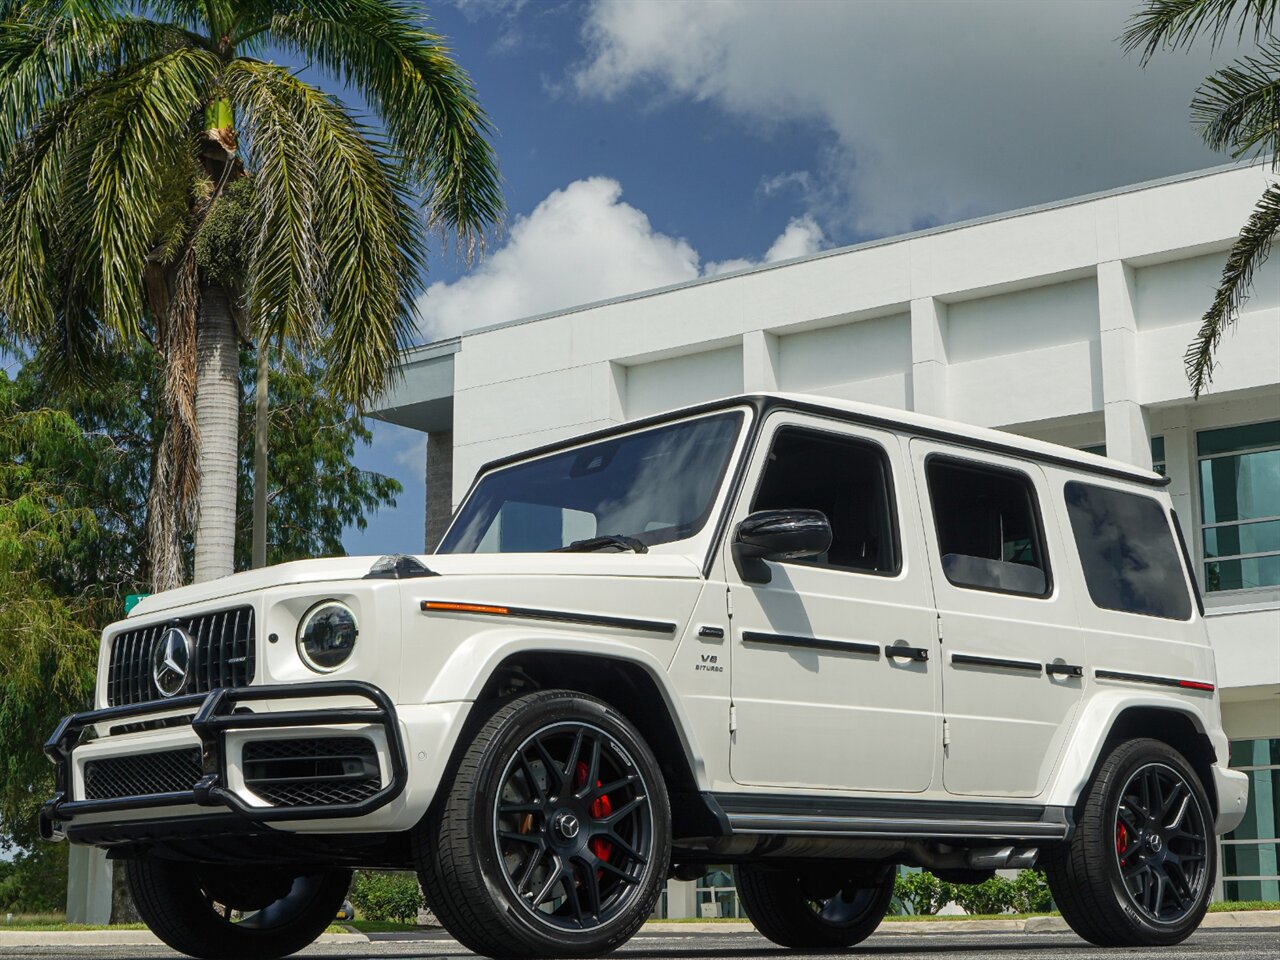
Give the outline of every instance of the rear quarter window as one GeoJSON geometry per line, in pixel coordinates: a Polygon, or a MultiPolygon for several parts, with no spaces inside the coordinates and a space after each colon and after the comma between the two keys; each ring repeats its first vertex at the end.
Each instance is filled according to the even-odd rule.
{"type": "Polygon", "coordinates": [[[1162,503],[1152,498],[1119,490],[1073,481],[1065,484],[1065,500],[1089,595],[1097,607],[1165,619],[1187,620],[1191,613],[1191,598],[1168,515],[1162,503]]]}

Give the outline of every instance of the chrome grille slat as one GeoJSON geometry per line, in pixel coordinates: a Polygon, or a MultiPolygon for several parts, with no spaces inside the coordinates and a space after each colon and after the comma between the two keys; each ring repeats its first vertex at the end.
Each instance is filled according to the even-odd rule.
{"type": "Polygon", "coordinates": [[[218,659],[217,661],[220,686],[225,685],[226,662],[227,658],[226,645],[228,622],[230,618],[230,612],[224,612],[221,617],[221,621],[218,636],[218,659]]]}
{"type": "Polygon", "coordinates": [[[255,619],[252,607],[242,606],[238,608],[186,617],[125,632],[114,638],[108,661],[107,698],[110,706],[140,703],[161,698],[152,679],[151,655],[171,622],[180,625],[193,639],[193,655],[186,693],[202,693],[216,688],[245,686],[253,681],[255,670],[255,619]]]}

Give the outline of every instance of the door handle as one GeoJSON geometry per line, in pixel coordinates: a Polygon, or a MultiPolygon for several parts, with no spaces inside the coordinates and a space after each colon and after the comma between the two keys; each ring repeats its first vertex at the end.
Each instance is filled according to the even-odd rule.
{"type": "Polygon", "coordinates": [[[929,652],[926,648],[901,645],[890,645],[885,647],[885,654],[888,659],[907,659],[916,662],[926,662],[929,658],[929,652]]]}
{"type": "Polygon", "coordinates": [[[1076,678],[1083,678],[1083,667],[1079,665],[1068,664],[1066,663],[1055,662],[1046,664],[1046,674],[1050,676],[1059,675],[1076,678]]]}

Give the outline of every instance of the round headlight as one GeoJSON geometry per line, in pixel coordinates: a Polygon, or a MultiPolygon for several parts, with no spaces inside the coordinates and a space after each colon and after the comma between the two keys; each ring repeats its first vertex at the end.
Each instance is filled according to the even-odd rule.
{"type": "Polygon", "coordinates": [[[358,631],[355,615],[345,604],[335,600],[327,600],[316,605],[306,612],[299,625],[297,636],[297,645],[300,656],[306,665],[317,672],[329,672],[338,668],[349,658],[354,649],[358,631]]]}

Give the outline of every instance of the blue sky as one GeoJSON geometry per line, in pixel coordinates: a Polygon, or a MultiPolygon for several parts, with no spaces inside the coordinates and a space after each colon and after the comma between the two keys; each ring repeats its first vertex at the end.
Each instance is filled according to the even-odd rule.
{"type": "MultiPolygon", "coordinates": [[[[434,258],[428,292],[420,303],[423,342],[531,314],[724,270],[1184,172],[1224,161],[1201,145],[1188,119],[1188,103],[1200,78],[1235,51],[1168,53],[1144,69],[1116,41],[1136,3],[1129,0],[908,0],[847,2],[810,0],[450,0],[428,5],[435,30],[447,37],[458,61],[468,70],[495,125],[509,213],[508,230],[470,271],[449,255],[434,258]]],[[[415,432],[374,423],[375,442],[357,457],[362,466],[395,476],[406,486],[397,508],[372,516],[367,531],[348,530],[343,541],[349,553],[415,552],[422,550],[424,441],[415,432]]]]}

